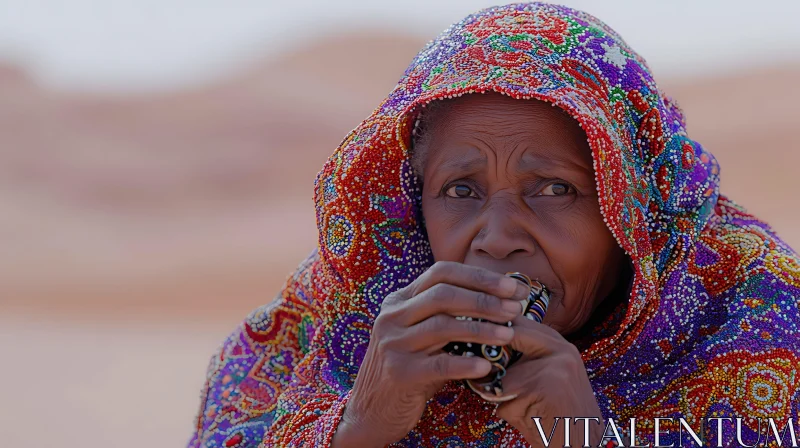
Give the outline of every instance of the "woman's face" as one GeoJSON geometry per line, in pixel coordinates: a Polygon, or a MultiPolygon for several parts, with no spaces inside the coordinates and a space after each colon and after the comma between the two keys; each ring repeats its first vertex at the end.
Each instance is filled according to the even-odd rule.
{"type": "Polygon", "coordinates": [[[456,261],[502,273],[518,271],[542,282],[553,292],[545,322],[564,335],[575,332],[587,321],[595,307],[608,295],[616,282],[625,255],[604,223],[600,212],[590,151],[585,134],[576,121],[560,109],[538,100],[517,100],[498,94],[471,94],[451,101],[430,116],[422,146],[416,149],[424,154],[423,213],[435,261],[456,261]]]}

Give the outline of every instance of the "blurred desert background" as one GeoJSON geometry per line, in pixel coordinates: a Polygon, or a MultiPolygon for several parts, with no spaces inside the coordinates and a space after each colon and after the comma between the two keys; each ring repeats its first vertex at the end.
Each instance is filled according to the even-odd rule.
{"type": "MultiPolygon", "coordinates": [[[[303,23],[292,22],[301,9],[281,2],[245,2],[250,10],[223,15],[225,8],[174,0],[166,12],[152,0],[119,8],[81,0],[78,13],[63,6],[0,0],[0,39],[0,357],[0,447],[171,447],[184,445],[190,434],[208,359],[219,343],[250,310],[272,299],[289,273],[317,242],[312,194],[313,176],[346,133],[364,119],[392,88],[415,53],[440,30],[467,13],[494,3],[444,1],[423,12],[425,2],[411,1],[408,8],[347,1],[336,7],[310,4],[303,23]]],[[[800,159],[800,33],[758,19],[799,15],[797,2],[763,1],[765,11],[732,12],[705,31],[687,24],[689,36],[677,37],[671,48],[668,37],[677,33],[674,16],[701,23],[737,2],[712,2],[677,12],[649,2],[565,2],[604,18],[648,59],[662,85],[687,112],[689,133],[720,158],[724,192],[773,225],[792,247],[800,247],[800,200],[796,199],[800,159]]]]}

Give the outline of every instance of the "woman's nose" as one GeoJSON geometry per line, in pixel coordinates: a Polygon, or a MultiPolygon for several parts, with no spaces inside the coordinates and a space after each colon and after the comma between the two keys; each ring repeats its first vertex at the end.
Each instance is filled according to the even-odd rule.
{"type": "Polygon", "coordinates": [[[536,244],[534,238],[520,224],[520,220],[524,218],[517,215],[514,210],[509,210],[508,206],[499,206],[486,210],[479,221],[482,225],[471,245],[471,250],[478,255],[491,257],[498,260],[517,256],[530,256],[535,252],[536,244]]]}

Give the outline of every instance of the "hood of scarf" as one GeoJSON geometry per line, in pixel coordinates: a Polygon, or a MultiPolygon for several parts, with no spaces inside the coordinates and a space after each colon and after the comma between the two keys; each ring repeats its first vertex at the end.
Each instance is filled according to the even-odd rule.
{"type": "MultiPolygon", "coordinates": [[[[418,54],[396,86],[375,112],[345,138],[317,176],[315,188],[320,254],[329,278],[324,289],[326,318],[338,325],[367,332],[386,295],[412,281],[433,263],[422,220],[420,186],[409,164],[410,133],[417,115],[429,101],[491,91],[519,99],[538,99],[560,107],[576,119],[587,135],[592,152],[601,211],[608,228],[634,264],[634,276],[627,311],[614,334],[596,342],[582,354],[591,375],[601,372],[618,354],[629,349],[661,305],[660,290],[671,265],[680,264],[709,219],[718,200],[719,168],[714,157],[687,136],[684,117],[678,106],[659,90],[645,61],[603,22],[585,13],[550,4],[530,3],[491,8],[477,13],[448,28],[418,54]]],[[[340,362],[360,364],[365,346],[340,362]]]]}

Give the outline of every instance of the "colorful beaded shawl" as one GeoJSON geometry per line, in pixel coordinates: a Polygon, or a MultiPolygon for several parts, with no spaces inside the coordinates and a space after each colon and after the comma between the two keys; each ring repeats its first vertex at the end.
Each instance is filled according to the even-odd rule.
{"type": "MultiPolygon", "coordinates": [[[[593,16],[564,7],[531,2],[483,10],[452,26],[417,55],[399,83],[379,107],[339,145],[318,175],[314,186],[320,244],[289,279],[276,300],[254,311],[224,344],[211,363],[191,447],[328,446],[341,416],[369,342],[370,328],[386,295],[412,281],[433,263],[422,222],[419,184],[409,165],[410,128],[423,103],[468,93],[494,91],[519,99],[533,98],[549,102],[572,114],[586,133],[592,150],[602,213],[611,232],[633,262],[632,291],[613,330],[581,352],[603,415],[617,419],[683,416],[690,421],[716,416],[744,417],[744,440],[753,440],[758,417],[797,418],[800,407],[797,384],[800,371],[799,313],[800,263],[796,254],[765,224],[719,193],[719,166],[713,156],[688,136],[682,110],[658,89],[646,64],[614,31],[593,16]]],[[[514,446],[526,444],[519,431],[494,416],[494,408],[458,382],[451,382],[431,400],[418,426],[395,446],[514,446]]],[[[648,441],[648,427],[636,430],[638,439],[648,441]]],[[[708,443],[715,446],[716,431],[707,430],[708,443]]],[[[677,443],[677,438],[662,437],[662,444],[677,443]]]]}

